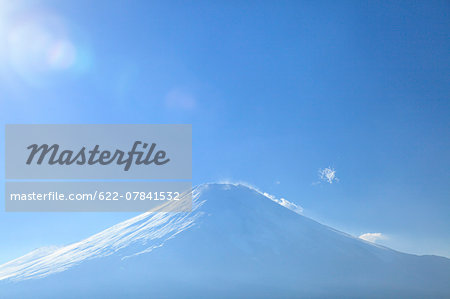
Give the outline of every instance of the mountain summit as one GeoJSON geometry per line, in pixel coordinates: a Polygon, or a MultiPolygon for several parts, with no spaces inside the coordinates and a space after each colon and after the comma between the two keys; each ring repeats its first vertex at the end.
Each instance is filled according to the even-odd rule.
{"type": "Polygon", "coordinates": [[[86,239],[63,247],[42,248],[0,266],[0,298],[161,298],[199,297],[212,298],[248,297],[269,298],[304,297],[323,298],[373,297],[434,298],[450,296],[450,259],[433,256],[419,256],[402,253],[361,240],[318,223],[300,214],[301,208],[283,199],[279,200],[255,189],[243,185],[223,184],[205,184],[193,189],[193,210],[189,213],[148,212],[120,223],[86,239]]]}

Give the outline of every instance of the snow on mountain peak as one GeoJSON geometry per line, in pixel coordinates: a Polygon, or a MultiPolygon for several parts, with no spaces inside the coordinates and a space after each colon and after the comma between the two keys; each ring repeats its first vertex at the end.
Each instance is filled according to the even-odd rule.
{"type": "Polygon", "coordinates": [[[326,297],[378,297],[382,298],[391,297],[437,297],[450,294],[447,280],[450,274],[450,260],[438,257],[424,257],[406,254],[373,244],[333,229],[301,215],[302,208],[284,199],[279,199],[256,188],[243,183],[225,184],[212,183],[199,185],[192,190],[192,212],[147,212],[117,224],[84,240],[63,247],[39,249],[0,266],[1,294],[8,298],[65,297],[69,289],[71,298],[90,297],[130,297],[148,298],[150,294],[155,297],[179,298],[184,297],[215,297],[219,294],[226,298],[241,297],[251,294],[255,297],[321,297],[323,290],[329,290],[326,297]],[[9,281],[21,281],[10,285],[9,281]]]}

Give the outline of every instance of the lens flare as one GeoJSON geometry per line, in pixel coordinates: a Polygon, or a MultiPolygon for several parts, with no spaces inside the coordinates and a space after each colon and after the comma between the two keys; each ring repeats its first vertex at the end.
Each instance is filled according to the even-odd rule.
{"type": "Polygon", "coordinates": [[[32,85],[50,84],[63,73],[79,73],[87,70],[91,61],[89,52],[79,32],[64,19],[55,13],[49,12],[28,11],[27,13],[16,12],[9,15],[6,33],[1,37],[2,41],[6,48],[6,52],[2,56],[6,56],[9,70],[32,85]]]}
{"type": "Polygon", "coordinates": [[[48,55],[48,62],[51,67],[55,69],[65,69],[69,68],[75,64],[77,53],[75,48],[73,44],[68,40],[61,40],[56,42],[49,48],[48,55]]]}

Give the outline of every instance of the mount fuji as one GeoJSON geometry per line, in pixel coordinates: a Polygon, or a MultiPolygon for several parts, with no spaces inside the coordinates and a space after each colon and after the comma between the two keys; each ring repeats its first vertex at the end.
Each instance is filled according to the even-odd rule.
{"type": "Polygon", "coordinates": [[[450,260],[443,257],[406,254],[359,239],[321,224],[302,215],[300,207],[283,199],[278,199],[254,188],[238,184],[205,184],[192,189],[192,212],[147,212],[113,226],[84,240],[61,247],[47,247],[38,249],[0,266],[0,298],[232,298],[450,298],[450,260]]]}

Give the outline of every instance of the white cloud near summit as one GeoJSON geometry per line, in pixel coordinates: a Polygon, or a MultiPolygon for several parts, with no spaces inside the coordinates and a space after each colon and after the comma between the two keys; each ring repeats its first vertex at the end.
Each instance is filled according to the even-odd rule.
{"type": "Polygon", "coordinates": [[[367,233],[360,235],[359,238],[369,242],[375,243],[379,240],[387,239],[386,238],[386,236],[381,233],[367,233]]]}

